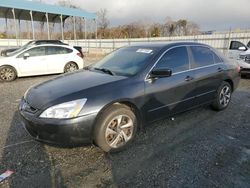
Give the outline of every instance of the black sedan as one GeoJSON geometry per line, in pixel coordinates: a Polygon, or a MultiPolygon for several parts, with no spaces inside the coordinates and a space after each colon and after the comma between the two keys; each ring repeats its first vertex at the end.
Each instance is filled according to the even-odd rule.
{"type": "Polygon", "coordinates": [[[229,104],[232,92],[236,89],[240,79],[240,69],[236,63],[230,62],[222,55],[211,47],[203,44],[190,42],[177,42],[173,43],[151,43],[121,48],[110,54],[99,62],[75,73],[65,74],[30,88],[25,94],[20,104],[19,109],[22,121],[27,131],[37,140],[54,144],[73,145],[85,143],[94,143],[105,151],[116,151],[124,148],[133,140],[137,131],[146,124],[187,110],[205,104],[211,104],[215,110],[224,110],[229,104]]]}

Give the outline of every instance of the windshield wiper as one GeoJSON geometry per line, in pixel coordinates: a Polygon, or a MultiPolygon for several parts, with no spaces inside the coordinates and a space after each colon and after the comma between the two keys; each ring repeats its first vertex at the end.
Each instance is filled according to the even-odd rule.
{"type": "Polygon", "coordinates": [[[95,68],[97,67],[93,68],[96,70],[101,71],[108,74],[113,75],[115,75],[115,73],[110,70],[106,68],[95,68]]]}

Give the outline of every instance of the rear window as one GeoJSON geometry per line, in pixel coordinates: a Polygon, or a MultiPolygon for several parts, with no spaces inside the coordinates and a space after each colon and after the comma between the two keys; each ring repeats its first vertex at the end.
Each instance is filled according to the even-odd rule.
{"type": "Polygon", "coordinates": [[[190,49],[191,49],[194,61],[194,62],[191,63],[191,68],[196,68],[210,65],[214,64],[214,55],[212,51],[207,47],[199,46],[191,46],[190,49]]]}

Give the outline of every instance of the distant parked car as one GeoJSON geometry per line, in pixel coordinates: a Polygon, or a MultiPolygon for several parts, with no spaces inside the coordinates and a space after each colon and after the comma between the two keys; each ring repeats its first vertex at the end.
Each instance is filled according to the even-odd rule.
{"type": "Polygon", "coordinates": [[[11,81],[18,77],[31,76],[36,75],[53,74],[57,73],[70,72],[83,68],[83,60],[79,51],[78,51],[72,47],[65,45],[44,44],[42,45],[37,45],[21,50],[20,49],[16,51],[11,53],[11,56],[3,58],[1,58],[0,65],[0,79],[4,81],[11,81]]]}
{"type": "Polygon", "coordinates": [[[237,61],[241,68],[241,75],[250,75],[250,40],[247,45],[244,45],[242,42],[238,41],[231,41],[229,49],[228,57],[237,61]]]}
{"type": "Polygon", "coordinates": [[[27,49],[27,48],[32,46],[34,45],[49,44],[53,44],[68,45],[68,44],[61,42],[63,41],[57,40],[33,40],[31,41],[30,41],[24,45],[19,48],[12,48],[6,49],[1,51],[1,56],[9,56],[9,53],[11,56],[11,53],[19,49],[20,50],[27,49]]]}
{"type": "Polygon", "coordinates": [[[143,44],[121,48],[110,54],[100,61],[84,70],[58,77],[30,88],[25,94],[20,103],[19,110],[23,124],[28,132],[37,140],[49,143],[70,145],[86,143],[94,143],[107,152],[123,150],[134,138],[138,129],[146,124],[187,110],[205,104],[211,104],[215,110],[225,110],[230,103],[231,97],[239,82],[239,66],[234,62],[229,61],[211,47],[200,43],[180,42],[174,43],[157,43],[143,44]]]}
{"type": "MultiPolygon", "coordinates": [[[[21,51],[35,45],[48,44],[53,44],[64,45],[68,45],[68,44],[61,42],[63,41],[57,40],[34,40],[30,41],[26,44],[23,46],[19,48],[14,48],[6,49],[1,51],[1,56],[6,56],[4,57],[11,56],[12,52],[15,52],[16,50],[21,51]]],[[[84,56],[82,52],[82,48],[79,46],[74,46],[74,48],[80,52],[82,59],[84,56]]]]}
{"type": "Polygon", "coordinates": [[[1,51],[1,56],[5,56],[4,57],[8,56],[8,54],[20,48],[7,48],[9,49],[5,49],[1,51]]]}
{"type": "MultiPolygon", "coordinates": [[[[233,59],[235,60],[239,59],[240,54],[242,54],[244,52],[248,51],[250,47],[250,40],[247,45],[246,45],[239,41],[231,41],[230,44],[228,51],[228,57],[229,59],[233,59]]],[[[250,54],[250,51],[249,52],[250,54]]]]}

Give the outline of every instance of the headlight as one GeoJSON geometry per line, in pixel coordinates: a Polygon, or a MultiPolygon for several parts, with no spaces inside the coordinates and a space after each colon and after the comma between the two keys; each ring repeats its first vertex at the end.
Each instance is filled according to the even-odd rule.
{"type": "Polygon", "coordinates": [[[45,110],[40,116],[42,118],[47,118],[64,119],[77,117],[79,113],[85,104],[87,100],[86,98],[82,99],[81,99],[68,102],[59,104],[51,107],[45,110]]]}

